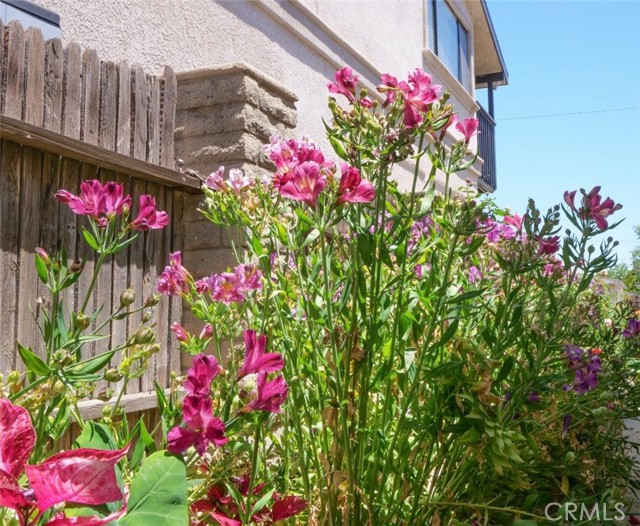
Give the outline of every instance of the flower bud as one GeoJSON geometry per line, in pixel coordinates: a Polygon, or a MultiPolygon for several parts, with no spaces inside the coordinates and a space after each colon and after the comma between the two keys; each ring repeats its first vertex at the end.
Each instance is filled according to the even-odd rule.
{"type": "Polygon", "coordinates": [[[104,379],[109,382],[116,382],[120,381],[123,377],[119,370],[115,368],[111,368],[104,373],[104,379]]]}
{"type": "Polygon", "coordinates": [[[37,247],[35,251],[47,268],[48,267],[49,267],[51,263],[51,261],[47,253],[43,248],[37,247]]]}
{"type": "Polygon", "coordinates": [[[71,273],[78,273],[82,272],[84,265],[79,261],[74,261],[71,265],[68,270],[71,273]]]}
{"type": "Polygon", "coordinates": [[[160,300],[160,295],[156,294],[154,294],[147,299],[144,305],[145,308],[149,308],[154,306],[158,304],[160,300]]]}
{"type": "Polygon", "coordinates": [[[132,304],[135,300],[135,292],[131,289],[129,288],[122,292],[122,293],[120,297],[120,306],[122,307],[126,307],[132,304]]]}
{"type": "Polygon", "coordinates": [[[153,331],[147,327],[143,327],[142,329],[138,331],[135,337],[135,342],[138,344],[143,344],[151,342],[155,336],[153,331]]]}
{"type": "Polygon", "coordinates": [[[149,356],[156,354],[160,351],[161,348],[159,344],[157,343],[147,347],[147,351],[149,356]]]}
{"type": "Polygon", "coordinates": [[[12,371],[8,374],[7,379],[7,383],[10,384],[14,384],[19,382],[20,380],[20,373],[17,371],[12,371]]]}
{"type": "Polygon", "coordinates": [[[76,327],[81,330],[85,330],[90,324],[90,319],[82,312],[77,315],[76,320],[76,327]]]}
{"type": "Polygon", "coordinates": [[[153,311],[150,309],[145,309],[143,313],[142,321],[146,323],[147,322],[151,320],[153,316],[153,311]]]}
{"type": "Polygon", "coordinates": [[[208,324],[205,324],[200,334],[200,339],[207,339],[212,337],[213,333],[213,329],[211,324],[207,323],[208,324]]]}
{"type": "Polygon", "coordinates": [[[67,350],[61,349],[54,353],[53,357],[56,362],[63,366],[70,364],[73,360],[73,357],[67,350]]]}

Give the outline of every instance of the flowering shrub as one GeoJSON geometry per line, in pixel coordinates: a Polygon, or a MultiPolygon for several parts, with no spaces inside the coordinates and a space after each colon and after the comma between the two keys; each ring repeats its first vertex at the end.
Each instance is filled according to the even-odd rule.
{"type": "MultiPolygon", "coordinates": [[[[238,170],[217,169],[205,180],[203,215],[232,234],[242,231],[242,243],[233,246],[238,265],[224,272],[195,277],[183,264],[181,252],[172,253],[157,283],[158,293],[180,297],[202,323],[193,334],[176,319],[171,328],[183,351],[193,356],[191,368],[166,392],[157,388],[161,436],[157,445],[142,421],[131,429],[118,412],[119,394],[100,422],[83,422],[77,403],[102,378],[125,383],[139,373],[156,347],[151,329],[142,324],[123,347],[86,360],[81,354],[95,313],[60,313],[59,291],[73,284],[82,268],[39,250],[35,260],[40,277],[52,292],[52,311],[44,319],[47,361],[21,346],[20,353],[29,370],[26,378],[13,374],[3,387],[12,402],[0,401],[0,489],[1,519],[12,526],[271,525],[544,524],[543,508],[550,502],[608,503],[621,500],[632,477],[623,419],[639,415],[640,319],[628,304],[609,302],[597,275],[615,265],[611,217],[621,207],[595,189],[567,192],[562,202],[543,214],[531,199],[520,215],[500,209],[468,187],[452,192],[451,178],[471,167],[477,157],[470,148],[479,123],[474,118],[457,119],[447,95],[419,68],[402,81],[385,73],[378,88],[384,101],[372,99],[349,68],[342,68],[329,85],[332,119],[326,129],[335,160],[307,136],[297,140],[274,136],[264,148],[275,169],[258,180],[238,170]],[[74,450],[51,455],[54,441],[67,429],[70,414],[83,428],[74,450]],[[398,190],[397,164],[414,167],[410,194],[398,190]],[[123,361],[107,369],[115,350],[123,350],[123,361]],[[444,181],[444,192],[435,194],[436,178],[444,181]],[[561,232],[562,213],[573,228],[561,232]],[[74,477],[78,469],[92,477],[74,477]]],[[[117,184],[88,181],[78,197],[61,190],[56,197],[90,221],[83,238],[97,252],[96,274],[105,257],[126,247],[140,230],[162,228],[169,221],[150,196],[141,196],[138,215],[130,220],[131,200],[117,184]]],[[[126,291],[111,319],[132,314],[134,298],[126,291]]]]}

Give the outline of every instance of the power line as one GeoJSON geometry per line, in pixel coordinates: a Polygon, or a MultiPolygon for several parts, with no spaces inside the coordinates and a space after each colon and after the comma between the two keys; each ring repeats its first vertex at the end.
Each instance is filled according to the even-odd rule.
{"type": "Polygon", "coordinates": [[[640,108],[639,106],[635,106],[631,107],[617,108],[572,112],[551,114],[547,114],[524,116],[501,118],[497,119],[501,122],[504,121],[514,120],[533,119],[551,118],[556,117],[578,115],[599,113],[614,112],[636,110],[640,108]]]}

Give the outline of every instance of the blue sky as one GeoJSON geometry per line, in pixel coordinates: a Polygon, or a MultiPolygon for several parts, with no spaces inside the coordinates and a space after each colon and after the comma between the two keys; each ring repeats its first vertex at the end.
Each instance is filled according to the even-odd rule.
{"type": "MultiPolygon", "coordinates": [[[[498,204],[522,212],[529,197],[533,197],[542,209],[561,201],[564,190],[602,186],[602,194],[623,204],[623,209],[612,218],[627,220],[611,233],[620,243],[618,250],[620,261],[630,261],[630,251],[637,243],[632,227],[640,224],[640,1],[591,0],[487,0],[509,73],[509,85],[498,88],[494,95],[496,121],[498,191],[494,195],[498,204]],[[551,117],[519,118],[555,114],[551,117]],[[632,108],[618,111],[600,111],[632,108]]],[[[487,90],[478,90],[478,98],[484,104],[487,90]]]]}

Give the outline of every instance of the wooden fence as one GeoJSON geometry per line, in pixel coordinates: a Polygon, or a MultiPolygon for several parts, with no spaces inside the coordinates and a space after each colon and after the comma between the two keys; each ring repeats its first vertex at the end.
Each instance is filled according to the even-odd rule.
{"type": "MultiPolygon", "coordinates": [[[[125,251],[107,260],[92,298],[93,309],[103,304],[105,313],[118,306],[120,293],[129,286],[135,291],[137,305],[154,293],[156,279],[168,260],[168,254],[181,248],[181,220],[185,192],[193,192],[198,183],[175,170],[173,141],[176,101],[176,79],[172,70],[166,67],[161,77],[146,75],[140,66],[101,61],[94,50],[82,50],[75,42],[64,47],[58,38],[45,42],[39,29],[25,30],[16,22],[3,26],[0,42],[0,292],[0,372],[22,368],[15,347],[15,340],[43,354],[34,316],[39,317],[42,302],[47,302],[48,293],[39,281],[34,266],[34,248],[39,246],[52,253],[66,247],[69,260],[86,260],[85,271],[75,287],[64,295],[64,302],[76,312],[87,290],[95,258],[82,239],[83,220],[52,198],[61,187],[77,194],[81,179],[118,180],[135,199],[145,192],[156,197],[159,209],[166,210],[171,217],[171,224],[165,230],[146,232],[125,251]]],[[[161,350],[154,358],[147,374],[129,388],[132,393],[152,390],[154,379],[166,385],[170,370],[180,370],[180,357],[176,342],[169,330],[170,322],[181,319],[181,303],[164,297],[155,308],[154,318],[161,350]]],[[[123,342],[141,321],[137,318],[113,322],[106,339],[90,346],[87,356],[123,342]]],[[[131,396],[131,407],[135,410],[153,406],[152,397],[131,396]]]]}

